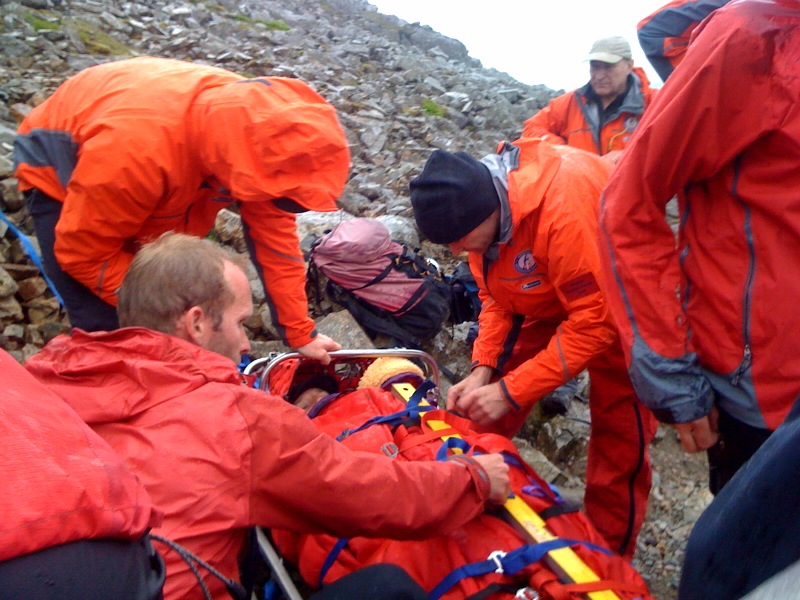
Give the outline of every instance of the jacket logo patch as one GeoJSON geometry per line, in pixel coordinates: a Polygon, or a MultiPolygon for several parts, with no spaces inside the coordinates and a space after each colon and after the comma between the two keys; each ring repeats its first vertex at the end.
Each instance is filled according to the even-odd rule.
{"type": "Polygon", "coordinates": [[[573,302],[586,296],[600,291],[599,287],[593,274],[587,273],[571,280],[561,285],[559,289],[569,302],[573,302]]]}
{"type": "Polygon", "coordinates": [[[639,117],[635,116],[628,116],[624,121],[624,126],[625,130],[630,132],[636,128],[639,122],[639,117]]]}
{"type": "Polygon", "coordinates": [[[514,266],[517,272],[524,274],[532,273],[537,266],[536,261],[533,259],[532,250],[525,250],[517,255],[514,261],[514,266]]]}

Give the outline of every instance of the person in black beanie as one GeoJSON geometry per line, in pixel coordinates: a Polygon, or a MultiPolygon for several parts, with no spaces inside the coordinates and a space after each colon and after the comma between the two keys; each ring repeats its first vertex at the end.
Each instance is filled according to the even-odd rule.
{"type": "Polygon", "coordinates": [[[410,182],[412,203],[418,227],[426,238],[436,244],[448,244],[464,237],[480,225],[500,208],[499,199],[489,168],[464,152],[449,153],[443,150],[436,150],[429,158],[421,175],[410,182]]]}
{"type": "MultiPolygon", "coordinates": [[[[436,149],[429,159],[422,176],[411,182],[412,202],[416,199],[417,223],[424,236],[434,243],[448,244],[452,241],[460,239],[476,228],[499,208],[499,196],[487,166],[463,152],[450,153],[436,149]]],[[[577,391],[579,383],[577,378],[573,378],[540,399],[540,414],[551,416],[567,413],[571,399],[577,391]]],[[[477,232],[467,243],[474,243],[478,237],[478,250],[482,249],[484,243],[494,241],[499,223],[498,212],[493,219],[477,232]],[[488,235],[491,239],[485,240],[488,235]]],[[[473,249],[462,245],[451,249],[454,255],[473,249]]]]}
{"type": "Polygon", "coordinates": [[[472,374],[448,390],[447,407],[509,438],[518,432],[535,403],[588,367],[592,383],[590,405],[592,426],[587,462],[586,513],[614,551],[631,559],[647,506],[651,477],[648,446],[656,432],[656,421],[636,396],[628,376],[617,333],[600,286],[600,264],[596,240],[599,197],[612,165],[593,154],[565,146],[554,146],[537,139],[520,139],[479,161],[462,152],[434,151],[419,176],[410,181],[411,201],[419,230],[430,241],[448,246],[455,255],[468,251],[470,268],[478,284],[483,305],[479,319],[480,329],[472,351],[472,374]]]}

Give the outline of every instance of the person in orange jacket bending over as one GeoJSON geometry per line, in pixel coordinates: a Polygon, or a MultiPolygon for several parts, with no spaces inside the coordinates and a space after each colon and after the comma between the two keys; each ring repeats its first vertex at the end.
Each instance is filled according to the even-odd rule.
{"type": "Polygon", "coordinates": [[[294,212],[334,211],[348,174],[350,159],[347,140],[332,106],[302,81],[277,77],[249,79],[219,68],[160,58],[141,57],[91,67],[69,79],[23,120],[14,143],[15,175],[25,196],[43,254],[45,270],[64,299],[72,325],[88,331],[116,329],[117,293],[132,259],[142,244],[169,230],[203,237],[209,232],[220,209],[238,200],[248,247],[264,286],[272,318],[286,344],[309,356],[328,360],[327,351],[339,349],[337,342],[316,332],[304,291],[305,273],[297,237],[294,212]]]}
{"type": "Polygon", "coordinates": [[[651,479],[648,445],[656,431],[656,421],[636,397],[627,373],[616,330],[599,283],[599,259],[596,241],[596,220],[600,194],[612,164],[586,152],[533,139],[521,139],[478,161],[463,152],[434,151],[420,175],[411,181],[411,199],[418,228],[431,242],[448,245],[454,255],[468,251],[470,268],[478,283],[483,306],[479,318],[480,330],[474,345],[471,375],[448,390],[447,407],[509,437],[517,433],[530,411],[541,398],[588,367],[591,380],[591,428],[585,501],[586,513],[613,549],[629,559],[635,553],[636,539],[645,514],[651,479]]]}
{"type": "Polygon", "coordinates": [[[615,164],[628,143],[641,117],[655,95],[643,70],[634,67],[630,46],[624,38],[616,36],[596,40],[587,58],[590,64],[590,81],[582,87],[557,97],[525,122],[521,137],[534,137],[544,139],[554,144],[564,144],[600,155],[615,164]]]}
{"type": "MultiPolygon", "coordinates": [[[[121,329],[110,332],[75,332],[55,338],[25,365],[29,371],[71,406],[122,457],[127,467],[139,477],[164,516],[163,525],[153,531],[179,543],[230,578],[237,578],[237,558],[248,527],[258,525],[302,532],[324,532],[343,537],[370,535],[399,538],[423,538],[452,531],[481,512],[487,501],[504,502],[510,488],[508,468],[499,454],[443,462],[399,463],[380,455],[353,452],[316,429],[302,409],[243,384],[236,364],[249,345],[243,326],[253,310],[248,279],[235,257],[209,241],[181,234],[166,234],[137,253],[118,293],[121,329]]],[[[168,573],[164,590],[166,600],[202,598],[191,570],[173,550],[164,550],[168,573]]],[[[222,583],[206,574],[206,583],[215,598],[227,597],[222,583]]]]}

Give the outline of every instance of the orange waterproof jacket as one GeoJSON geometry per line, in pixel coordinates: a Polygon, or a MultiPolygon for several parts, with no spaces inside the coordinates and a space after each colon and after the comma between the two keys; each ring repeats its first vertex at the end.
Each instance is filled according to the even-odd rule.
{"type": "Polygon", "coordinates": [[[596,219],[600,194],[612,166],[595,155],[563,146],[553,146],[538,139],[523,139],[501,147],[500,153],[483,159],[496,181],[496,187],[507,188],[507,197],[501,197],[501,240],[484,255],[469,253],[469,263],[480,289],[483,306],[479,319],[480,332],[473,349],[473,366],[484,365],[501,371],[510,354],[519,328],[525,318],[553,323],[557,329],[546,348],[503,377],[500,383],[508,401],[517,408],[528,408],[545,395],[581,372],[590,360],[604,351],[614,342],[616,333],[602,292],[598,286],[600,265],[596,242],[596,219]]]}
{"type": "Polygon", "coordinates": [[[116,292],[138,246],[168,230],[203,236],[212,228],[217,211],[238,199],[246,232],[252,242],[253,257],[265,285],[267,300],[286,343],[296,348],[311,341],[314,325],[307,315],[304,265],[298,244],[294,214],[280,210],[270,200],[288,197],[309,211],[334,211],[350,168],[347,140],[331,105],[299,80],[276,78],[247,79],[222,69],[172,60],[144,57],[91,67],[66,81],[50,98],[32,111],[19,128],[13,153],[20,190],[36,188],[65,205],[56,228],[55,254],[63,269],[107,302],[116,306],[116,292]]]}
{"type": "MultiPolygon", "coordinates": [[[[228,359],[177,338],[141,328],[126,328],[108,333],[75,332],[55,339],[26,364],[27,369],[66,401],[118,452],[132,472],[138,475],[165,516],[163,525],[154,531],[180,543],[231,578],[238,578],[237,559],[247,526],[260,525],[302,532],[325,532],[339,536],[374,535],[397,538],[421,538],[452,531],[481,512],[490,490],[483,471],[475,464],[461,462],[401,464],[385,456],[353,452],[316,429],[303,411],[278,398],[243,385],[235,365],[228,359]]],[[[202,598],[202,593],[188,567],[173,551],[163,550],[167,566],[165,600],[202,598]]],[[[229,598],[220,581],[203,573],[215,598],[229,598]]]]}
{"type": "Polygon", "coordinates": [[[761,0],[729,3],[704,21],[689,47],[683,65],[673,73],[640,126],[636,138],[615,171],[605,191],[601,218],[604,265],[609,285],[609,296],[639,397],[663,422],[690,422],[706,415],[715,401],[734,417],[752,426],[773,429],[781,423],[800,394],[800,315],[797,305],[800,294],[800,171],[800,7],[796,1],[761,0]],[[677,192],[681,214],[678,247],[664,218],[665,204],[677,192]]]}
{"type": "Polygon", "coordinates": [[[637,28],[638,39],[647,58],[664,82],[683,59],[692,34],[697,25],[713,11],[731,0],[673,0],[638,23],[637,28]]]}
{"type": "Polygon", "coordinates": [[[0,438],[3,442],[0,464],[3,481],[0,497],[0,562],[71,541],[97,538],[138,539],[151,527],[161,523],[161,515],[153,507],[149,496],[140,482],[128,471],[109,445],[93,432],[69,406],[35,379],[5,351],[0,350],[0,367],[3,383],[0,393],[0,438]]]}
{"type": "Polygon", "coordinates": [[[602,122],[597,104],[589,100],[590,87],[588,83],[583,87],[555,98],[547,105],[525,122],[521,138],[541,138],[553,144],[564,144],[603,156],[613,150],[623,150],[627,145],[642,115],[655,94],[643,70],[636,68],[630,76],[630,87],[625,98],[620,106],[602,122]]]}

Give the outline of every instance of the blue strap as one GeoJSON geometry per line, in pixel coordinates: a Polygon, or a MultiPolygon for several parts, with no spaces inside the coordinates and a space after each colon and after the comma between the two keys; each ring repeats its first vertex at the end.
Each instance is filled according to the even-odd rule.
{"type": "Polygon", "coordinates": [[[342,441],[348,436],[378,424],[384,424],[390,426],[397,425],[410,418],[418,417],[421,413],[433,410],[437,407],[430,405],[420,406],[420,404],[428,392],[435,384],[431,381],[426,381],[418,388],[409,400],[405,409],[389,415],[383,415],[370,418],[363,424],[353,429],[345,429],[336,437],[337,441],[342,441]]]}
{"type": "MultiPolygon", "coordinates": [[[[552,501],[558,504],[563,504],[564,501],[557,487],[548,483],[548,490],[550,494],[532,477],[528,475],[529,485],[523,486],[521,491],[530,496],[552,501]]],[[[524,473],[526,473],[525,467],[517,457],[508,453],[503,453],[504,459],[506,463],[517,468],[524,473]]]]}
{"type": "Polygon", "coordinates": [[[507,553],[500,551],[491,553],[485,561],[467,564],[457,568],[446,576],[442,580],[429,594],[429,600],[437,600],[459,582],[469,577],[477,577],[493,572],[508,575],[514,575],[545,557],[550,552],[560,548],[577,545],[583,545],[593,550],[612,555],[613,553],[607,549],[584,541],[564,539],[556,539],[532,545],[525,545],[507,553]]]}
{"type": "Polygon", "coordinates": [[[449,451],[453,449],[459,449],[463,454],[467,454],[471,448],[471,444],[462,438],[450,437],[442,443],[437,452],[435,459],[438,461],[443,461],[449,459],[449,451]]]}
{"type": "Polygon", "coordinates": [[[334,545],[325,560],[321,568],[318,580],[318,586],[320,589],[323,585],[325,576],[336,560],[338,556],[350,540],[347,538],[340,538],[334,545]]]}
{"type": "Polygon", "coordinates": [[[44,279],[54,296],[62,307],[64,307],[64,303],[63,299],[57,290],[55,285],[46,273],[40,257],[35,247],[28,237],[0,210],[0,221],[4,222],[19,239],[26,253],[41,273],[44,279]]]}
{"type": "Polygon", "coordinates": [[[435,387],[435,383],[431,380],[426,380],[416,389],[414,393],[409,400],[408,403],[409,406],[419,406],[422,401],[427,395],[427,393],[435,387]]]}

